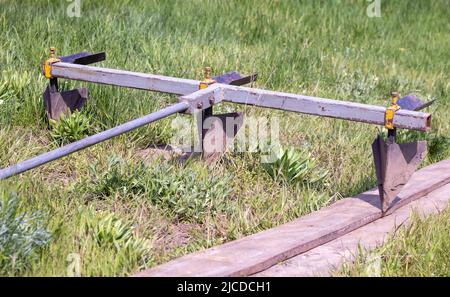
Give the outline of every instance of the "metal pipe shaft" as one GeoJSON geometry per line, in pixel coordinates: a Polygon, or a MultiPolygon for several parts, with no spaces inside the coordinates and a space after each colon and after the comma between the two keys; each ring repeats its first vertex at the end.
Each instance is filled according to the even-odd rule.
{"type": "Polygon", "coordinates": [[[189,106],[184,102],[178,103],[142,117],[131,121],[110,129],[69,144],[46,153],[40,155],[33,158],[0,170],[0,180],[5,179],[24,172],[52,161],[63,157],[101,142],[138,128],[150,123],[169,116],[173,114],[185,111],[189,106]]]}

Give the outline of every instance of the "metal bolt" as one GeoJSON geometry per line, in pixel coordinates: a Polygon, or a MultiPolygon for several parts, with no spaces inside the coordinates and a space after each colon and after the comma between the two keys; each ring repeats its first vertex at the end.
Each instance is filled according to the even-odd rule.
{"type": "Polygon", "coordinates": [[[399,92],[395,91],[393,92],[391,92],[391,100],[392,104],[396,104],[398,99],[400,95],[399,92]]]}
{"type": "Polygon", "coordinates": [[[212,106],[213,105],[215,101],[214,98],[215,97],[211,97],[209,98],[209,102],[212,106]]]}
{"type": "Polygon", "coordinates": [[[208,66],[209,67],[205,67],[204,70],[204,76],[205,80],[207,80],[211,79],[211,76],[212,68],[208,66]]]}
{"type": "Polygon", "coordinates": [[[199,102],[197,105],[198,110],[199,109],[202,109],[203,105],[202,102],[199,102]]]}

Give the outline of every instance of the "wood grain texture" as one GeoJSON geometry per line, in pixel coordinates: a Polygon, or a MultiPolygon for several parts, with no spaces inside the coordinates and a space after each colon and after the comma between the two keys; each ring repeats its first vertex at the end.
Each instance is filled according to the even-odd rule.
{"type": "Polygon", "coordinates": [[[385,211],[391,206],[391,204],[407,183],[427,154],[427,141],[418,141],[406,143],[385,142],[381,136],[379,135],[372,144],[372,149],[374,157],[378,186],[382,205],[382,210],[385,211]]]}
{"type": "Polygon", "coordinates": [[[266,270],[251,276],[274,277],[313,276],[329,276],[345,262],[354,260],[361,250],[371,250],[383,244],[389,236],[400,226],[404,226],[409,223],[412,211],[417,211],[420,215],[424,216],[437,213],[444,210],[449,205],[450,195],[450,182],[428,194],[398,209],[390,215],[370,223],[345,235],[325,244],[273,266],[266,270]]]}
{"type": "MultiPolygon", "coordinates": [[[[343,199],[325,208],[283,225],[231,242],[199,252],[184,256],[162,265],[136,274],[136,276],[244,276],[251,275],[264,270],[278,263],[335,239],[378,219],[382,216],[377,188],[354,197],[343,199]]],[[[396,203],[397,208],[432,191],[437,187],[450,182],[450,159],[429,166],[416,172],[400,194],[396,203]]]]}

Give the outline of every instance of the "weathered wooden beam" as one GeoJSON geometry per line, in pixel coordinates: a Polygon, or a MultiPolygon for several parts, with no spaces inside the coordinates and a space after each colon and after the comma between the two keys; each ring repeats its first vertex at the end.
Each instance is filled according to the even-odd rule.
{"type": "MultiPolygon", "coordinates": [[[[392,215],[386,216],[325,244],[298,255],[252,276],[267,277],[331,276],[337,270],[346,262],[352,262],[362,253],[366,256],[371,249],[372,250],[386,242],[390,238],[397,233],[400,226],[409,226],[414,213],[418,213],[424,217],[440,213],[448,207],[450,202],[450,183],[447,184],[395,211],[392,215]]],[[[376,269],[371,276],[376,276],[376,269]]]]}
{"type": "Polygon", "coordinates": [[[189,94],[198,90],[200,81],[173,77],[149,74],[98,67],[84,65],[80,65],[68,63],[59,62],[52,65],[51,74],[55,77],[110,85],[133,88],[160,92],[181,95],[189,94]]]}
{"type": "MultiPolygon", "coordinates": [[[[222,98],[219,100],[230,102],[283,110],[315,115],[335,118],[380,125],[384,125],[386,107],[358,103],[336,100],[293,94],[265,90],[245,87],[222,85],[222,98]]],[[[394,119],[395,128],[428,131],[431,126],[431,115],[427,113],[405,110],[400,110],[396,112],[394,119]]]]}
{"type": "MultiPolygon", "coordinates": [[[[355,197],[342,199],[327,207],[283,225],[267,230],[215,247],[178,258],[167,263],[138,273],[134,276],[187,276],[191,277],[220,276],[245,276],[254,274],[297,255],[336,239],[371,222],[378,220],[383,216],[380,206],[380,201],[377,190],[373,189],[355,197]]],[[[450,158],[417,171],[398,196],[395,206],[402,206],[428,194],[450,182],[450,158]]]]}

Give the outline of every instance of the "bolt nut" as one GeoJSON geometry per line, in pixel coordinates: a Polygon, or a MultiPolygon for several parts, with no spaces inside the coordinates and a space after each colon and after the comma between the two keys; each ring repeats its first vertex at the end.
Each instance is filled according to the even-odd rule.
{"type": "Polygon", "coordinates": [[[202,109],[203,107],[202,101],[201,103],[200,101],[197,105],[198,110],[199,109],[202,109]]]}
{"type": "Polygon", "coordinates": [[[204,75],[205,79],[210,79],[211,77],[212,68],[208,66],[209,67],[205,67],[204,70],[204,75]]]}
{"type": "Polygon", "coordinates": [[[214,98],[215,97],[211,97],[209,98],[209,102],[212,106],[213,105],[215,101],[214,98]]]}

